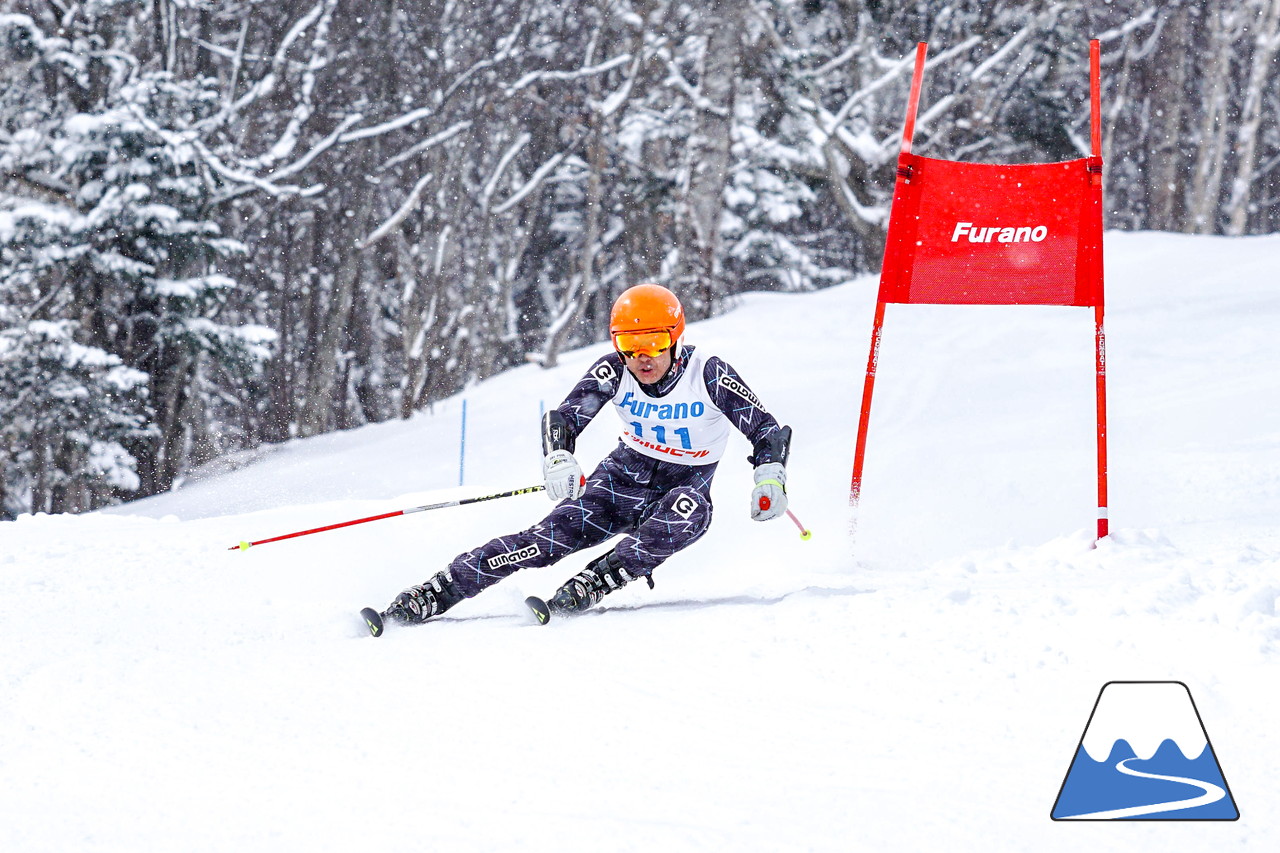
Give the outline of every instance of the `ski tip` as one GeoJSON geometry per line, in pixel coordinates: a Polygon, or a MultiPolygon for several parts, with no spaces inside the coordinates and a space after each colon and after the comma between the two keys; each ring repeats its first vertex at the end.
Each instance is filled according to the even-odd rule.
{"type": "Polygon", "coordinates": [[[551,617],[551,611],[547,603],[543,600],[535,596],[531,596],[525,599],[525,603],[540,625],[544,625],[548,623],[551,617]]]}
{"type": "Polygon", "coordinates": [[[363,608],[360,612],[363,619],[370,633],[373,637],[377,637],[381,636],[384,630],[383,618],[381,614],[372,608],[363,608]]]}

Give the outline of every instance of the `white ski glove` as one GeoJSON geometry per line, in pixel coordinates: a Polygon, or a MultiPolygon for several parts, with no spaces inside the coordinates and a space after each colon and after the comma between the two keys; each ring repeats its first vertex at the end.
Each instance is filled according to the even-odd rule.
{"type": "Polygon", "coordinates": [[[788,505],[788,499],[785,491],[786,475],[785,467],[780,463],[775,462],[759,465],[754,470],[754,480],[756,484],[751,496],[750,514],[752,519],[758,521],[770,520],[784,514],[788,505]]]}
{"type": "Polygon", "coordinates": [[[585,487],[585,478],[577,461],[568,450],[558,449],[545,455],[543,464],[546,493],[551,500],[558,502],[567,498],[575,500],[581,496],[585,487]]]}

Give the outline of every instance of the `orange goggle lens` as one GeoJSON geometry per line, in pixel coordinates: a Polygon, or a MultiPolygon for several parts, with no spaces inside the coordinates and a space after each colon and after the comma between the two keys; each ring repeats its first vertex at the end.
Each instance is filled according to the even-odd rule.
{"type": "Polygon", "coordinates": [[[620,353],[629,358],[641,354],[651,357],[656,357],[673,345],[671,334],[665,330],[628,333],[622,332],[614,334],[613,338],[614,346],[620,353]]]}

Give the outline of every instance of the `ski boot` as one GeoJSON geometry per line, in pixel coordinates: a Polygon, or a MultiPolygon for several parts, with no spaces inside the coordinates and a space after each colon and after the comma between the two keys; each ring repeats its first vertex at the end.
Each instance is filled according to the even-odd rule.
{"type": "Polygon", "coordinates": [[[420,623],[445,612],[466,597],[456,588],[450,573],[446,571],[438,573],[424,584],[412,586],[401,593],[387,609],[386,614],[402,624],[420,623]]]}
{"type": "Polygon", "coordinates": [[[560,587],[547,604],[552,612],[580,612],[598,603],[604,596],[641,576],[653,587],[651,576],[633,574],[622,566],[620,559],[613,550],[592,561],[580,572],[560,587]]]}

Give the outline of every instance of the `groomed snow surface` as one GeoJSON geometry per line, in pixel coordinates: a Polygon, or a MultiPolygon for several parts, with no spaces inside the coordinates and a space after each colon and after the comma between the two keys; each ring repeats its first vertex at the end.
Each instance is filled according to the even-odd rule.
{"type": "MultiPolygon", "coordinates": [[[[151,499],[89,516],[24,517],[0,525],[0,849],[11,851],[689,850],[884,851],[1274,850],[1280,834],[1280,751],[1275,713],[1280,636],[1280,303],[1275,286],[1280,237],[1225,239],[1148,233],[1107,235],[1112,536],[1095,548],[1093,314],[1083,308],[890,306],[882,348],[861,511],[853,537],[846,500],[876,287],[872,277],[811,295],[750,294],[729,315],[690,326],[688,340],[729,360],[795,435],[789,485],[793,510],[815,533],[806,543],[789,521],[750,522],[748,443],[735,433],[713,490],[718,515],[708,536],[658,569],[655,591],[637,583],[607,598],[597,611],[541,628],[524,617],[523,596],[548,595],[598,550],[511,577],[432,624],[369,637],[356,614],[444,567],[454,554],[538,520],[551,506],[542,494],[417,514],[233,552],[232,544],[387,511],[540,483],[539,409],[555,405],[605,345],[569,354],[554,371],[524,366],[407,420],[286,444],[151,499]],[[1189,687],[1242,816],[1238,822],[1057,823],[1048,816],[1102,685],[1111,680],[1179,680],[1189,687]],[[462,401],[468,402],[464,487],[458,487],[462,401]]],[[[604,411],[579,443],[578,458],[591,466],[616,442],[618,419],[604,411]]]]}

